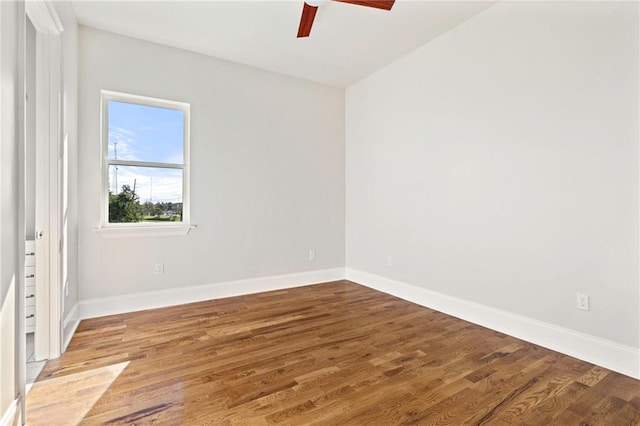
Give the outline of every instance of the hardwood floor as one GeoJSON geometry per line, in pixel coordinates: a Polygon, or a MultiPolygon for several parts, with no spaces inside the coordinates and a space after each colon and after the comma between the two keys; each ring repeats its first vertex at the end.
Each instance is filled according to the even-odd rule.
{"type": "Polygon", "coordinates": [[[47,363],[28,396],[28,425],[99,424],[276,424],[393,424],[408,423],[430,425],[640,425],[640,381],[636,380],[346,281],[336,282],[82,321],[65,355],[47,363]]]}

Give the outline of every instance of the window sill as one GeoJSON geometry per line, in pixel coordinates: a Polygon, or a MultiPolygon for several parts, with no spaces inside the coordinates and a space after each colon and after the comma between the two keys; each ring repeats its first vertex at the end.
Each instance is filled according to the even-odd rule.
{"type": "Polygon", "coordinates": [[[134,238],[155,237],[178,236],[184,236],[188,235],[190,231],[197,227],[194,225],[176,225],[172,226],[151,226],[103,227],[99,227],[94,229],[95,232],[99,233],[102,238],[134,238]]]}

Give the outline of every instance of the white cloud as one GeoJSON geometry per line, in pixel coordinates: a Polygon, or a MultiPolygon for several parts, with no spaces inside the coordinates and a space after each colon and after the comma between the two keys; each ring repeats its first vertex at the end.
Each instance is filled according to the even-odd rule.
{"type": "Polygon", "coordinates": [[[113,126],[109,126],[108,145],[108,157],[114,159],[135,161],[139,159],[139,152],[134,148],[136,140],[135,139],[135,133],[127,129],[113,126]],[[116,153],[116,145],[117,147],[117,156],[116,153]]]}

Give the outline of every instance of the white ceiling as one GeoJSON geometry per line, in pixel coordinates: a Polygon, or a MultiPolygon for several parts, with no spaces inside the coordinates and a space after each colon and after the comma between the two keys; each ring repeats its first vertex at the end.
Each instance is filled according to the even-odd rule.
{"type": "Polygon", "coordinates": [[[491,6],[495,2],[473,1],[425,1],[397,0],[391,11],[329,1],[318,10],[310,37],[298,39],[296,35],[303,4],[303,0],[277,1],[123,1],[101,1],[75,0],[73,6],[80,24],[208,55],[338,87],[346,87],[390,63],[491,6]]]}

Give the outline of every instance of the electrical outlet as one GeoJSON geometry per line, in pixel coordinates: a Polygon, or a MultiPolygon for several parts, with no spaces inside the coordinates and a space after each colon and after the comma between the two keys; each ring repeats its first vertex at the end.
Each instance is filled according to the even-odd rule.
{"type": "Polygon", "coordinates": [[[582,310],[588,311],[589,309],[589,296],[585,294],[577,293],[576,296],[576,308],[582,310]]]}
{"type": "Polygon", "coordinates": [[[155,263],[153,270],[154,274],[159,275],[164,273],[164,264],[160,263],[156,264],[155,263]]]}
{"type": "Polygon", "coordinates": [[[316,255],[315,250],[310,250],[308,256],[309,260],[311,261],[315,260],[316,255]]]}
{"type": "Polygon", "coordinates": [[[387,256],[387,261],[386,259],[387,266],[393,266],[393,261],[392,256],[387,256]]]}

